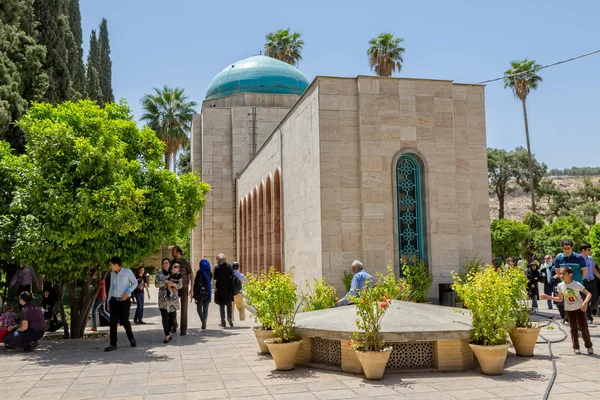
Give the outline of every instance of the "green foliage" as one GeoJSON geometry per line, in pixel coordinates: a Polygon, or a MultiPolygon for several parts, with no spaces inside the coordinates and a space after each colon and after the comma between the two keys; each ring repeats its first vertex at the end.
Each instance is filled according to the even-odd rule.
{"type": "Polygon", "coordinates": [[[353,333],[353,341],[348,343],[360,351],[381,351],[385,344],[383,340],[379,338],[382,320],[392,301],[398,297],[400,290],[391,265],[389,265],[386,276],[378,272],[376,281],[374,285],[368,284],[359,292],[357,296],[351,296],[350,300],[354,303],[356,307],[357,317],[356,324],[358,331],[353,333]]]}
{"type": "Polygon", "coordinates": [[[110,56],[110,46],[108,29],[107,24],[107,20],[103,18],[100,25],[98,38],[99,56],[99,63],[98,68],[100,88],[102,95],[102,101],[104,104],[114,102],[114,97],[112,85],[112,62],[110,56]]]}
{"type": "Polygon", "coordinates": [[[521,254],[524,242],[526,240],[530,233],[528,226],[523,223],[516,221],[501,219],[497,220],[494,220],[491,225],[491,231],[492,251],[494,255],[499,256],[505,259],[510,256],[515,256],[521,254]]]}
{"type": "Polygon", "coordinates": [[[557,218],[551,223],[536,232],[534,238],[536,245],[541,249],[540,253],[555,255],[562,252],[560,243],[564,239],[572,239],[576,248],[585,239],[588,234],[588,228],[583,221],[576,216],[572,215],[557,218]]]}
{"type": "Polygon", "coordinates": [[[188,173],[191,172],[191,149],[189,145],[184,146],[177,159],[177,172],[180,174],[188,173]]]}
{"type": "Polygon", "coordinates": [[[353,274],[349,271],[344,270],[343,273],[343,282],[346,289],[346,292],[349,292],[351,288],[351,283],[353,278],[353,274]]]}
{"type": "Polygon", "coordinates": [[[247,304],[254,309],[254,317],[256,322],[260,324],[263,329],[272,329],[273,323],[273,318],[270,313],[269,305],[267,302],[267,296],[266,289],[268,277],[264,270],[258,277],[250,273],[246,274],[248,280],[244,285],[244,291],[246,298],[247,304]]]}
{"type": "Polygon", "coordinates": [[[395,37],[393,33],[381,33],[378,37],[374,38],[369,41],[369,46],[367,53],[370,69],[375,71],[378,76],[390,77],[395,72],[400,72],[402,67],[403,60],[402,56],[406,49],[400,46],[404,40],[399,37],[395,37]]]}
{"type": "Polygon", "coordinates": [[[480,270],[475,270],[470,273],[466,280],[462,280],[458,275],[454,275],[454,283],[452,287],[464,302],[472,316],[473,334],[473,343],[479,345],[497,345],[506,343],[509,332],[515,325],[515,319],[512,277],[516,275],[511,271],[516,271],[523,276],[522,272],[515,269],[495,271],[491,266],[480,270]]]}
{"type": "Polygon", "coordinates": [[[48,77],[43,68],[46,56],[46,47],[36,42],[37,35],[34,20],[33,0],[3,0],[0,9],[0,138],[8,141],[17,152],[22,152],[24,148],[23,134],[13,123],[26,113],[29,101],[40,101],[48,89],[49,84],[48,77]]]}
{"type": "Polygon", "coordinates": [[[505,71],[505,76],[504,80],[505,88],[510,88],[517,99],[525,101],[531,90],[537,89],[540,82],[542,82],[542,78],[536,73],[541,66],[534,60],[525,59],[520,61],[510,61],[510,68],[505,71]]]}
{"type": "Polygon", "coordinates": [[[265,55],[295,66],[297,66],[302,58],[301,53],[304,43],[301,39],[302,34],[297,32],[291,32],[289,28],[285,29],[281,29],[275,32],[272,32],[266,35],[265,55]]]}
{"type": "Polygon", "coordinates": [[[164,149],[166,168],[171,170],[171,158],[179,149],[189,144],[189,134],[193,117],[197,103],[189,100],[183,89],[164,86],[162,89],[154,88],[154,94],[146,94],[141,101],[144,113],[141,117],[142,121],[146,122],[149,127],[155,131],[158,138],[165,143],[164,149]]]}
{"type": "Polygon", "coordinates": [[[306,285],[309,290],[309,293],[305,294],[306,302],[302,310],[303,312],[327,309],[335,306],[337,301],[336,292],[334,287],[326,283],[325,279],[319,280],[314,277],[314,288],[310,291],[310,282],[306,280],[306,285]]]}
{"type": "MultiPolygon", "coordinates": [[[[486,267],[485,263],[475,258],[472,258],[465,261],[465,262],[461,267],[458,273],[454,273],[454,271],[452,271],[453,276],[455,276],[462,282],[466,282],[470,276],[475,273],[482,270],[486,267]]],[[[456,292],[455,301],[459,302],[463,301],[459,294],[456,292]]]]}
{"type": "Polygon", "coordinates": [[[96,35],[96,31],[92,30],[90,37],[89,51],[88,54],[86,83],[87,95],[89,99],[96,102],[101,106],[104,104],[102,90],[100,83],[100,53],[99,44],[96,35]]]}
{"type": "Polygon", "coordinates": [[[86,90],[85,67],[83,61],[83,47],[82,49],[83,35],[81,25],[81,17],[79,0],[65,0],[67,5],[67,15],[71,34],[68,38],[73,41],[68,47],[69,52],[68,57],[69,69],[71,77],[73,93],[71,97],[73,101],[86,98],[86,90]]]}
{"type": "MultiPolygon", "coordinates": [[[[55,106],[35,103],[19,124],[27,137],[26,153],[17,157],[0,157],[0,171],[6,170],[15,178],[6,192],[11,200],[7,217],[2,217],[2,231],[10,234],[1,238],[3,244],[0,248],[10,247],[11,255],[36,267],[37,271],[53,281],[65,283],[71,292],[78,282],[90,282],[90,269],[98,266],[101,272],[107,271],[107,260],[112,256],[120,256],[126,265],[136,264],[160,248],[165,239],[184,234],[195,226],[199,212],[204,204],[204,195],[210,188],[191,173],[179,177],[162,167],[162,144],[149,128],[138,129],[126,104],[109,104],[103,109],[90,101],[68,102],[55,106]]],[[[79,313],[85,313],[87,305],[83,300],[79,313]]],[[[95,294],[89,293],[92,302],[95,294]]]]}
{"type": "Polygon", "coordinates": [[[588,235],[585,240],[588,243],[592,246],[592,257],[596,260],[600,260],[600,224],[595,224],[590,228],[588,235]]]}
{"type": "Polygon", "coordinates": [[[515,327],[520,328],[530,328],[533,326],[530,320],[529,308],[527,304],[529,297],[527,289],[529,282],[523,271],[518,268],[506,268],[503,273],[507,280],[511,281],[511,297],[513,304],[513,310],[515,317],[515,327]]]}
{"type": "Polygon", "coordinates": [[[525,215],[523,219],[523,223],[529,227],[529,233],[526,239],[524,240],[521,254],[523,259],[529,259],[530,256],[536,259],[540,259],[544,257],[540,252],[534,238],[535,236],[535,232],[545,226],[544,219],[540,214],[530,212],[525,215]]]}
{"type": "Polygon", "coordinates": [[[415,257],[409,261],[402,259],[401,264],[402,285],[403,289],[400,294],[403,301],[411,301],[419,303],[426,302],[429,300],[428,291],[433,281],[433,276],[423,261],[415,257]]]}
{"type": "Polygon", "coordinates": [[[581,176],[600,176],[600,167],[571,167],[573,168],[557,169],[552,169],[548,171],[547,176],[570,176],[568,177],[576,176],[574,177],[581,176]]]}
{"type": "Polygon", "coordinates": [[[530,212],[528,212],[523,218],[523,223],[528,226],[530,230],[535,231],[540,229],[544,227],[546,225],[542,216],[536,213],[530,212]]]}
{"type": "Polygon", "coordinates": [[[265,301],[267,304],[269,314],[272,318],[272,325],[273,333],[283,343],[294,341],[296,338],[294,331],[296,313],[304,301],[299,302],[296,293],[296,285],[293,281],[292,273],[280,273],[272,266],[267,276],[265,288],[265,301]]]}

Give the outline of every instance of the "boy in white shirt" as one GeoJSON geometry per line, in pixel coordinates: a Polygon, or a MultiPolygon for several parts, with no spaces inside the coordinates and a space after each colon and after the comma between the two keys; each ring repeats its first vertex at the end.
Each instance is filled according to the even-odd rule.
{"type": "Polygon", "coordinates": [[[581,330],[585,346],[589,355],[593,355],[593,346],[591,341],[587,322],[586,311],[592,298],[592,294],[584,288],[582,284],[573,280],[573,270],[569,267],[562,267],[558,273],[563,281],[557,285],[558,296],[550,296],[545,294],[540,298],[562,302],[564,300],[564,307],[569,319],[573,348],[575,354],[581,354],[579,345],[578,334],[578,330],[581,330]],[[580,293],[584,293],[586,296],[585,300],[582,300],[580,293]]]}

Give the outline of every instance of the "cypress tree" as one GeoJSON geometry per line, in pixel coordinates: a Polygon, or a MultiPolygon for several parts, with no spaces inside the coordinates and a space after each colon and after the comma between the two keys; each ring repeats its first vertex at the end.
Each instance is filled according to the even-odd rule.
{"type": "Polygon", "coordinates": [[[44,46],[36,43],[36,26],[33,8],[33,0],[3,0],[0,9],[0,138],[7,140],[17,152],[22,152],[24,148],[24,142],[22,132],[14,124],[27,110],[29,101],[41,100],[48,87],[48,78],[43,69],[46,50],[44,46]]]}
{"type": "Polygon", "coordinates": [[[108,30],[107,25],[107,21],[104,17],[100,25],[98,43],[99,41],[100,61],[99,75],[100,77],[100,84],[102,92],[102,96],[104,103],[114,102],[114,96],[112,86],[112,62],[110,58],[110,47],[108,30]]]}
{"type": "Polygon", "coordinates": [[[86,98],[86,82],[85,69],[83,59],[83,47],[82,49],[83,36],[81,24],[81,19],[80,4],[79,0],[66,0],[68,6],[67,10],[70,29],[72,36],[73,45],[69,47],[69,69],[72,81],[73,98],[76,99],[86,98]]]}
{"type": "Polygon", "coordinates": [[[98,41],[96,35],[96,31],[92,30],[90,37],[90,42],[87,66],[87,95],[89,99],[95,101],[102,106],[104,105],[99,76],[100,56],[98,41]]]}
{"type": "Polygon", "coordinates": [[[65,14],[65,0],[35,0],[34,5],[39,34],[39,42],[46,46],[47,52],[44,68],[49,77],[49,87],[44,97],[45,101],[55,104],[70,99],[73,93],[69,67],[67,46],[70,40],[69,36],[71,33],[69,27],[68,20],[65,14]]]}

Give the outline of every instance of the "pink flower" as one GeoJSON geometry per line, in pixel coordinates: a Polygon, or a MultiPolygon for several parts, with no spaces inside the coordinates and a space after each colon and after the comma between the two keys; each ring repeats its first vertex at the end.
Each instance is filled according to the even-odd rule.
{"type": "Polygon", "coordinates": [[[348,346],[351,346],[351,342],[350,339],[347,343],[348,346]]]}

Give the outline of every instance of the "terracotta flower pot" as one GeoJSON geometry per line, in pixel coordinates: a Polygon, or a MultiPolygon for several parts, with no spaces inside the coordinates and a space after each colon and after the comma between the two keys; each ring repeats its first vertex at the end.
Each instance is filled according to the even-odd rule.
{"type": "Polygon", "coordinates": [[[354,350],[360,362],[367,379],[372,380],[380,380],[383,378],[386,365],[392,352],[392,347],[377,351],[362,351],[354,350]]]}
{"type": "Polygon", "coordinates": [[[481,367],[483,373],[487,375],[499,375],[503,373],[504,364],[510,343],[491,346],[485,346],[470,344],[469,345],[476,357],[481,367]]]}
{"type": "Polygon", "coordinates": [[[264,341],[275,362],[276,370],[284,371],[293,369],[295,365],[296,356],[303,340],[285,343],[280,343],[278,337],[273,339],[268,339],[264,341]]]}
{"type": "Polygon", "coordinates": [[[515,349],[516,355],[524,357],[529,357],[533,356],[534,352],[534,348],[541,329],[540,327],[536,328],[514,328],[510,333],[510,337],[515,349]]]}
{"type": "Polygon", "coordinates": [[[253,330],[255,334],[258,344],[262,353],[266,354],[270,352],[268,348],[264,342],[267,339],[271,339],[275,337],[272,331],[273,330],[264,329],[260,327],[254,327],[253,330]]]}

